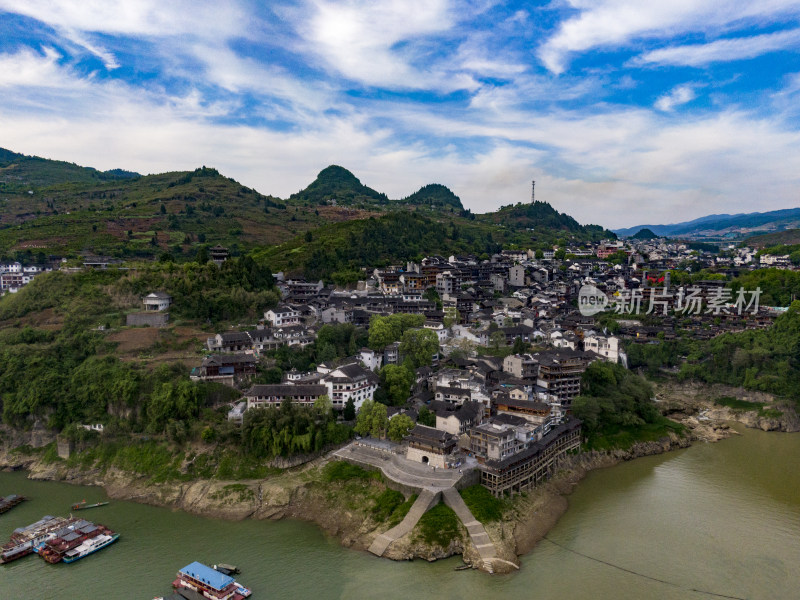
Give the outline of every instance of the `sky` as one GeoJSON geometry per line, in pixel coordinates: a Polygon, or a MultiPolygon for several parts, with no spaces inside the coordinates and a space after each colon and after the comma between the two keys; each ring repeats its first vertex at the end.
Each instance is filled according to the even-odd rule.
{"type": "Polygon", "coordinates": [[[366,0],[226,1],[0,0],[0,148],[103,169],[122,168],[147,174],[211,166],[262,193],[285,197],[305,187],[329,163],[347,167],[364,183],[394,198],[403,198],[429,182],[448,185],[474,213],[530,200],[532,180],[536,180],[536,197],[583,222],[613,227],[679,222],[709,214],[763,211],[800,206],[800,0],[666,0],[554,0],[550,2],[504,2],[488,0],[366,0]]]}

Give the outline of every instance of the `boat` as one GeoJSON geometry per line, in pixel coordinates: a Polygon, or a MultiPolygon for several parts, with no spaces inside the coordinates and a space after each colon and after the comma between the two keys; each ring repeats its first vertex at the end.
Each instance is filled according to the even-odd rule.
{"type": "Polygon", "coordinates": [[[11,562],[34,552],[36,548],[46,541],[55,537],[56,532],[68,524],[68,520],[62,517],[56,517],[47,515],[33,524],[14,530],[8,542],[2,547],[0,554],[0,564],[11,562]]]}
{"type": "Polygon", "coordinates": [[[114,533],[112,534],[101,534],[93,538],[91,538],[83,542],[78,546],[68,551],[64,554],[62,559],[64,563],[71,563],[100,550],[113,543],[119,538],[119,534],[114,533]]]}
{"type": "Polygon", "coordinates": [[[177,571],[177,576],[172,585],[180,594],[181,589],[187,589],[197,593],[210,600],[243,600],[251,596],[252,591],[236,581],[232,577],[196,561],[177,571]]]}
{"type": "Polygon", "coordinates": [[[76,503],[71,506],[71,510],[81,510],[108,505],[109,503],[108,501],[95,503],[91,504],[86,504],[86,500],[81,501],[83,502],[76,503]]]}
{"type": "Polygon", "coordinates": [[[1,498],[0,499],[0,514],[1,514],[6,512],[15,506],[26,500],[26,497],[14,494],[1,498]]]}
{"type": "Polygon", "coordinates": [[[231,575],[239,574],[240,570],[236,566],[224,563],[220,563],[216,565],[213,565],[213,569],[214,569],[226,575],[233,576],[231,575]]]}
{"type": "Polygon", "coordinates": [[[52,564],[61,562],[68,552],[76,548],[85,542],[101,535],[114,535],[113,531],[101,524],[97,525],[84,519],[73,519],[70,524],[55,532],[55,537],[40,544],[36,550],[42,559],[52,564]]]}

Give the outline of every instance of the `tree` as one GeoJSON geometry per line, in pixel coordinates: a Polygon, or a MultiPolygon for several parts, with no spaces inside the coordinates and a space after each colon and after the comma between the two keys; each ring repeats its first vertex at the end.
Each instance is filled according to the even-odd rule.
{"type": "Polygon", "coordinates": [[[433,331],[429,329],[408,329],[403,335],[399,349],[400,353],[404,356],[406,361],[410,361],[412,370],[422,366],[431,366],[433,355],[439,351],[439,342],[437,334],[433,331]]]}
{"type": "Polygon", "coordinates": [[[427,406],[423,406],[419,411],[418,416],[418,422],[419,424],[431,427],[435,427],[436,423],[436,416],[427,406]]]}
{"type": "Polygon", "coordinates": [[[538,248],[535,252],[535,258],[538,259],[543,259],[544,255],[543,250],[539,249],[538,248]]]}
{"type": "Polygon", "coordinates": [[[372,437],[381,439],[385,436],[388,425],[387,407],[384,405],[379,403],[375,403],[372,408],[370,423],[371,421],[370,433],[372,437]]]}
{"type": "Polygon", "coordinates": [[[399,443],[407,435],[409,430],[415,425],[411,418],[404,414],[395,415],[389,422],[388,431],[388,437],[393,441],[399,443]]]}
{"type": "Polygon", "coordinates": [[[160,207],[160,212],[162,215],[167,213],[166,208],[164,204],[162,203],[160,207]]]}
{"type": "Polygon", "coordinates": [[[375,403],[370,400],[365,400],[358,412],[354,429],[356,433],[363,436],[369,434],[371,427],[372,409],[375,403]]]}
{"type": "Polygon", "coordinates": [[[333,406],[332,402],[330,398],[327,394],[323,394],[316,399],[314,403],[314,408],[317,413],[321,416],[325,418],[332,416],[333,412],[333,406]]]}
{"type": "Polygon", "coordinates": [[[351,396],[347,401],[344,408],[343,413],[343,418],[347,421],[353,421],[356,417],[355,402],[351,396]]]}
{"type": "Polygon", "coordinates": [[[563,248],[559,248],[559,249],[555,251],[554,256],[555,259],[559,260],[563,260],[566,256],[566,252],[563,248]]]}
{"type": "Polygon", "coordinates": [[[304,238],[306,243],[311,243],[313,240],[313,235],[311,231],[310,230],[306,232],[304,238]]]}
{"type": "Polygon", "coordinates": [[[203,244],[198,250],[196,257],[196,262],[202,265],[207,263],[209,259],[208,248],[203,244]]]}
{"type": "Polygon", "coordinates": [[[527,344],[525,344],[520,336],[515,338],[513,349],[513,354],[520,354],[524,353],[527,349],[527,344]]]}
{"type": "Polygon", "coordinates": [[[505,335],[502,331],[498,330],[491,333],[489,340],[490,342],[490,346],[496,350],[498,350],[501,345],[505,345],[505,335]]]}
{"type": "Polygon", "coordinates": [[[392,405],[397,406],[404,404],[408,399],[411,387],[414,382],[414,373],[404,366],[400,365],[388,364],[383,367],[380,372],[381,388],[384,390],[389,401],[392,405]]]}

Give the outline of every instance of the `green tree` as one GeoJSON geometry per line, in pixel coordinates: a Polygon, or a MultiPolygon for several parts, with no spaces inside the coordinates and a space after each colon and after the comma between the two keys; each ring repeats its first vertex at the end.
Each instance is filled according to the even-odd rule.
{"type": "Polygon", "coordinates": [[[520,336],[515,338],[513,346],[513,350],[512,350],[514,354],[521,354],[527,351],[527,345],[520,336]]]}
{"type": "Polygon", "coordinates": [[[489,338],[490,346],[496,350],[500,349],[500,346],[505,345],[505,335],[502,331],[498,330],[491,333],[489,338]]]}
{"type": "Polygon", "coordinates": [[[343,412],[343,418],[347,421],[353,421],[356,417],[355,403],[352,397],[350,397],[345,404],[343,412]]]}
{"type": "Polygon", "coordinates": [[[418,416],[418,423],[425,426],[434,427],[436,426],[436,417],[434,413],[426,406],[422,406],[419,411],[418,416]]]}
{"type": "Polygon", "coordinates": [[[372,426],[372,410],[375,403],[370,400],[365,400],[358,412],[354,429],[356,433],[363,436],[368,435],[372,426]]]}
{"type": "Polygon", "coordinates": [[[333,412],[333,404],[330,398],[327,394],[323,394],[315,400],[314,404],[314,408],[317,413],[321,416],[327,418],[332,416],[333,412]]]}
{"type": "Polygon", "coordinates": [[[429,329],[408,329],[403,335],[399,349],[400,353],[404,356],[404,360],[410,362],[410,366],[414,369],[423,366],[431,366],[433,355],[439,351],[439,342],[437,334],[433,331],[429,329]]]}
{"type": "Polygon", "coordinates": [[[392,405],[397,406],[404,404],[409,398],[411,387],[414,382],[414,373],[402,365],[387,364],[380,370],[380,382],[381,388],[385,391],[387,398],[392,405]]]}
{"type": "Polygon", "coordinates": [[[397,443],[401,442],[403,438],[407,435],[409,430],[415,425],[411,418],[404,414],[400,414],[395,416],[389,421],[388,434],[389,439],[397,443]]]}
{"type": "Polygon", "coordinates": [[[195,261],[201,265],[206,264],[209,259],[208,248],[204,245],[198,249],[195,261]]]}
{"type": "Polygon", "coordinates": [[[379,403],[375,403],[372,408],[371,413],[371,420],[370,435],[375,438],[381,439],[385,436],[388,426],[387,406],[379,403]]]}

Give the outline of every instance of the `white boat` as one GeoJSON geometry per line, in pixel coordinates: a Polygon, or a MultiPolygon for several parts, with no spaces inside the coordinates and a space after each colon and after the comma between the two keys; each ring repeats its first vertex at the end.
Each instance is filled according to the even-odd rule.
{"type": "Polygon", "coordinates": [[[85,541],[75,548],[67,552],[63,558],[63,562],[68,563],[74,562],[107,546],[114,542],[119,538],[119,534],[115,533],[112,535],[103,534],[85,541]]]}

